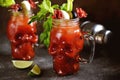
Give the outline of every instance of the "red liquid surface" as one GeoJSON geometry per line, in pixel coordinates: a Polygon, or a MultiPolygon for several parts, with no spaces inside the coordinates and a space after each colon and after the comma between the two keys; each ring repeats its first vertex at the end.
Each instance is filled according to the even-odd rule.
{"type": "Polygon", "coordinates": [[[11,16],[11,17],[8,23],[7,32],[8,39],[10,40],[11,46],[11,50],[13,59],[17,59],[28,60],[32,59],[34,56],[35,55],[34,51],[33,47],[34,49],[34,45],[38,40],[38,38],[36,34],[37,30],[36,27],[36,23],[34,23],[28,24],[29,20],[29,17],[27,16],[22,15],[20,14],[21,15],[11,16]]]}
{"type": "Polygon", "coordinates": [[[79,54],[78,52],[82,50],[84,41],[83,42],[83,37],[80,31],[79,26],[75,26],[71,27],[67,26],[65,27],[61,27],[57,26],[59,27],[53,27],[52,31],[51,29],[50,41],[50,45],[48,51],[49,49],[49,54],[53,56],[53,65],[54,69],[58,75],[66,75],[76,73],[79,69],[79,54]]]}

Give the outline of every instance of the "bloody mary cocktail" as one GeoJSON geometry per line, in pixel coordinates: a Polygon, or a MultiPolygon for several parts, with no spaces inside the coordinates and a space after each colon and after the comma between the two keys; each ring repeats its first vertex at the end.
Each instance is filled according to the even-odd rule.
{"type": "Polygon", "coordinates": [[[32,15],[32,14],[29,2],[28,1],[24,1],[22,2],[20,3],[22,4],[15,4],[11,6],[12,12],[12,14],[8,22],[7,31],[7,35],[11,45],[11,51],[13,60],[14,59],[27,60],[31,60],[35,55],[34,48],[34,44],[37,43],[38,39],[38,37],[36,33],[37,33],[36,22],[30,23],[32,24],[29,24],[30,18],[32,15]]]}
{"type": "Polygon", "coordinates": [[[79,25],[79,20],[78,18],[76,19],[69,20],[65,19],[53,19],[53,25],[50,35],[50,39],[49,54],[53,56],[53,64],[54,70],[55,70],[57,74],[62,75],[66,75],[76,73],[79,69],[79,54],[78,52],[82,50],[84,42],[82,33],[81,32],[79,25]]]}
{"type": "Polygon", "coordinates": [[[28,24],[29,18],[28,16],[25,16],[21,14],[14,16],[11,17],[8,23],[7,32],[8,39],[10,40],[11,46],[11,50],[13,59],[18,59],[29,60],[33,58],[35,54],[34,51],[34,49],[33,48],[35,43],[37,42],[38,38],[36,34],[37,30],[36,29],[36,23],[28,24]]]}

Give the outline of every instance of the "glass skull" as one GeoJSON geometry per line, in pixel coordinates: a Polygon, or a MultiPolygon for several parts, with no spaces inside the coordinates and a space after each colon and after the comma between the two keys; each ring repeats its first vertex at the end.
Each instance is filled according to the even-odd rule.
{"type": "Polygon", "coordinates": [[[34,44],[37,43],[38,39],[38,37],[36,33],[37,33],[36,24],[35,22],[30,24],[28,24],[29,20],[29,17],[27,16],[25,16],[21,14],[22,15],[13,16],[11,17],[8,23],[7,32],[8,40],[9,38],[11,46],[12,58],[14,59],[29,60],[30,60],[35,56],[34,49],[34,44]]]}
{"type": "Polygon", "coordinates": [[[53,59],[53,67],[55,71],[58,75],[66,75],[76,73],[79,69],[80,65],[79,67],[79,59],[80,57],[78,52],[81,50],[82,50],[84,42],[83,37],[83,36],[80,30],[78,20],[80,19],[70,20],[66,20],[60,19],[62,20],[53,20],[53,25],[50,36],[50,45],[48,50],[50,55],[52,55],[53,59]]]}
{"type": "Polygon", "coordinates": [[[69,19],[71,20],[65,19],[53,19],[53,24],[52,29],[50,33],[50,44],[48,50],[50,55],[52,56],[53,60],[53,68],[57,74],[63,76],[76,73],[77,72],[78,72],[80,67],[79,62],[91,63],[90,62],[92,61],[94,53],[94,38],[86,33],[82,32],[80,27],[79,26],[79,19],[77,18],[75,19],[69,19]],[[83,49],[84,45],[84,40],[86,40],[90,41],[91,46],[89,47],[91,48],[89,52],[90,53],[89,60],[87,60],[82,57],[81,58],[81,53],[83,49]]]}

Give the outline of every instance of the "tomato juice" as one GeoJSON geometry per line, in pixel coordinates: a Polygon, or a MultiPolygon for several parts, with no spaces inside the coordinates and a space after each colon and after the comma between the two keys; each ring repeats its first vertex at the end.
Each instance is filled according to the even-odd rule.
{"type": "Polygon", "coordinates": [[[34,45],[38,40],[38,38],[36,34],[37,30],[36,28],[36,24],[35,22],[30,24],[28,24],[29,20],[29,16],[21,14],[17,13],[19,14],[12,15],[8,23],[7,32],[8,39],[10,40],[11,46],[12,58],[15,59],[29,60],[33,58],[35,54],[34,51],[34,45]]]}
{"type": "Polygon", "coordinates": [[[50,55],[54,56],[53,57],[53,64],[54,70],[55,70],[57,74],[62,75],[72,74],[77,72],[79,69],[79,60],[80,56],[79,55],[79,51],[81,51],[83,47],[84,42],[82,33],[81,32],[78,21],[76,21],[76,19],[74,20],[66,20],[58,21],[58,20],[54,22],[53,20],[53,27],[50,34],[50,45],[48,50],[49,50],[50,55]]]}

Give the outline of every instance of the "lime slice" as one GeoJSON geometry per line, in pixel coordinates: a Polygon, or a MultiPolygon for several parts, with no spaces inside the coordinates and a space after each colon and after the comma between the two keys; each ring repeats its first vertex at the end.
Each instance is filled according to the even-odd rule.
{"type": "Polygon", "coordinates": [[[4,7],[8,7],[16,3],[15,2],[14,0],[0,0],[0,6],[4,7]]]}
{"type": "Polygon", "coordinates": [[[41,71],[40,67],[36,64],[35,64],[28,74],[28,75],[33,76],[35,76],[40,75],[41,71]]]}
{"type": "Polygon", "coordinates": [[[24,69],[30,67],[33,63],[33,61],[29,61],[17,60],[12,60],[12,62],[14,66],[15,67],[19,69],[24,69]]]}

